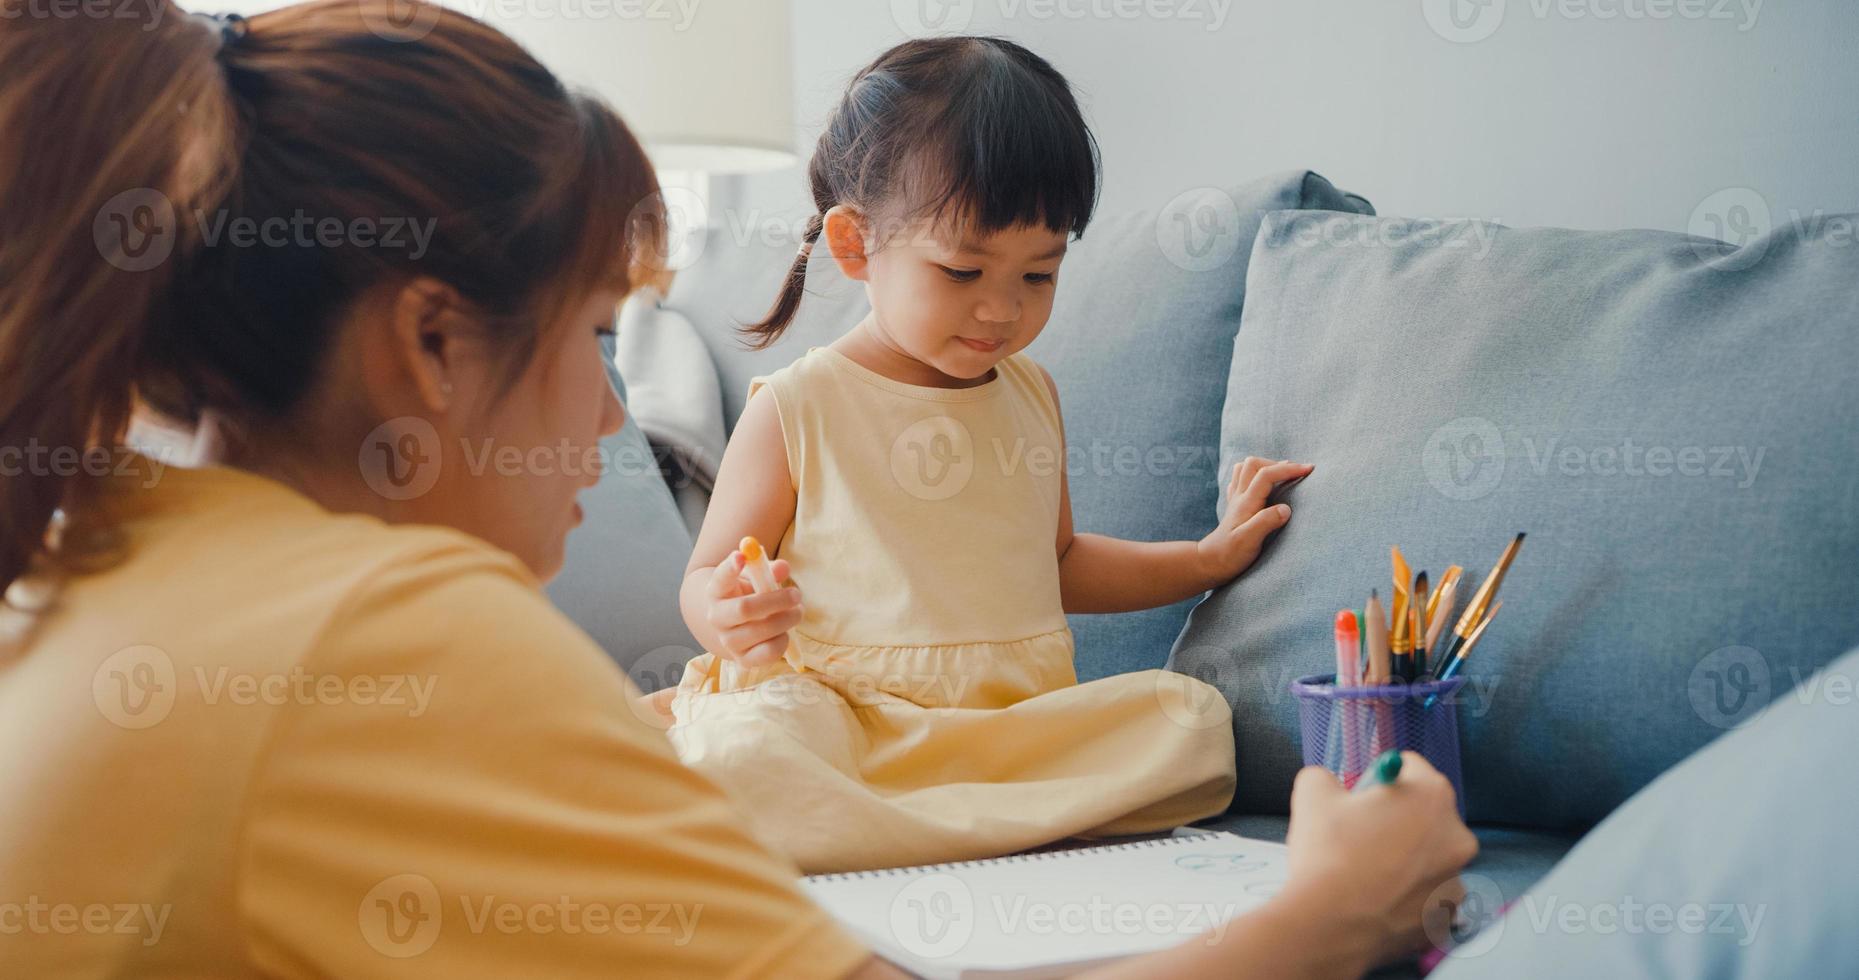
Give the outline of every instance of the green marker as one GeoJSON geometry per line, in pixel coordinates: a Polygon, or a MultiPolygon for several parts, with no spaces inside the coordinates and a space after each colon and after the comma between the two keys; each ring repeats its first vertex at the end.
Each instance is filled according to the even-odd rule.
{"type": "Polygon", "coordinates": [[[1391,785],[1395,783],[1402,769],[1402,756],[1399,750],[1391,749],[1376,758],[1358,780],[1354,788],[1354,792],[1360,792],[1378,785],[1391,785]]]}

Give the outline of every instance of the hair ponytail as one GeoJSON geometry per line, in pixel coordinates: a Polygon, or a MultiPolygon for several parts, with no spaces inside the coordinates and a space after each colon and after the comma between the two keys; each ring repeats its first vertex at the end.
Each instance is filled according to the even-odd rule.
{"type": "Polygon", "coordinates": [[[742,332],[755,338],[750,343],[751,349],[764,349],[774,343],[784,332],[795,317],[804,294],[805,282],[812,251],[822,233],[824,218],[822,213],[816,212],[808,221],[801,246],[786,275],[781,290],[770,312],[761,321],[743,326],[742,332]]]}
{"type": "MultiPolygon", "coordinates": [[[[132,412],[146,407],[186,424],[210,411],[247,440],[236,449],[299,445],[292,435],[331,424],[310,398],[345,318],[366,290],[423,277],[446,284],[496,346],[512,378],[536,351],[541,329],[598,291],[624,292],[660,271],[665,220],[652,167],[628,127],[600,101],[570,90],[507,35],[459,12],[417,0],[418,33],[389,40],[382,26],[405,18],[405,0],[315,0],[253,16],[248,24],[187,14],[165,0],[122,8],[140,17],[53,17],[21,10],[22,0],[0,0],[0,318],[0,578],[0,642],[19,633],[20,611],[49,593],[31,586],[42,569],[54,584],[88,543],[110,543],[109,500],[95,466],[68,466],[71,454],[118,453],[132,412]],[[307,215],[316,231],[242,240],[226,228],[292,228],[307,215]],[[64,463],[12,471],[36,447],[65,452],[64,463]],[[325,226],[356,229],[335,248],[323,241],[325,226]]],[[[358,415],[335,424],[359,427],[355,440],[379,422],[358,415]]]]}
{"type": "MultiPolygon", "coordinates": [[[[72,550],[97,488],[83,454],[109,451],[120,442],[132,408],[132,377],[150,327],[169,314],[165,304],[181,257],[192,247],[183,215],[220,195],[231,175],[232,116],[224,79],[214,56],[219,44],[215,29],[168,6],[154,11],[139,5],[128,19],[31,17],[14,10],[15,21],[0,32],[0,151],[0,336],[0,509],[0,586],[12,586],[42,557],[58,509],[69,518],[61,551],[72,550]]],[[[38,590],[8,588],[9,619],[31,611],[22,595],[38,590]]]]}

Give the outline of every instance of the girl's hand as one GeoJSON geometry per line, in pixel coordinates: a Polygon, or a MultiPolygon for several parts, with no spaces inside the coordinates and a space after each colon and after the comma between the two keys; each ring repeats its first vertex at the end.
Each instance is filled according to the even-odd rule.
{"type": "Polygon", "coordinates": [[[1406,751],[1398,781],[1354,794],[1344,789],[1334,774],[1316,766],[1301,770],[1293,788],[1288,836],[1290,881],[1285,892],[1310,899],[1309,905],[1336,917],[1353,937],[1366,937],[1376,963],[1425,950],[1431,937],[1445,937],[1464,891],[1457,874],[1478,853],[1477,841],[1458,816],[1451,783],[1418,754],[1406,751]]]}
{"type": "MultiPolygon", "coordinates": [[[[755,594],[752,585],[742,574],[746,558],[738,549],[715,568],[707,589],[706,619],[717,635],[721,649],[718,653],[745,666],[758,666],[770,663],[784,655],[788,645],[787,631],[797,625],[803,616],[799,588],[788,586],[769,593],[755,594]]],[[[788,562],[774,559],[770,564],[776,582],[786,582],[789,572],[788,562]]]]}
{"type": "Polygon", "coordinates": [[[1281,503],[1268,508],[1265,503],[1278,484],[1306,476],[1314,470],[1314,465],[1284,461],[1273,462],[1255,457],[1248,457],[1235,467],[1227,488],[1227,508],[1225,517],[1217,528],[1198,543],[1198,556],[1211,588],[1225,583],[1246,570],[1257,558],[1267,537],[1285,525],[1290,517],[1290,506],[1281,503]]]}

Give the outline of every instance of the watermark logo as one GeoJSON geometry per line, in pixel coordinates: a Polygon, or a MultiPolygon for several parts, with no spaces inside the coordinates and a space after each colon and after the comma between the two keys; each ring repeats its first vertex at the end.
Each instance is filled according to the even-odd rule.
{"type": "Polygon", "coordinates": [[[176,671],[172,659],[159,647],[143,644],[124,648],[103,661],[93,673],[92,684],[93,701],[101,714],[118,727],[130,730],[147,729],[165,720],[173,708],[178,690],[176,671]]]}
{"type": "MultiPolygon", "coordinates": [[[[1188,730],[1203,730],[1231,726],[1232,710],[1221,687],[1216,684],[1184,672],[1168,669],[1155,669],[1154,693],[1165,717],[1188,730]]],[[[1220,671],[1218,665],[1230,659],[1223,655],[1214,659],[1198,659],[1194,661],[1217,681],[1220,671]]]]}
{"type": "Polygon", "coordinates": [[[681,271],[694,265],[704,252],[709,238],[710,216],[708,206],[702,195],[687,187],[673,186],[664,188],[642,200],[634,209],[634,215],[628,219],[637,224],[648,208],[661,209],[665,218],[665,225],[656,260],[660,266],[668,271],[681,271]]]}
{"type": "Polygon", "coordinates": [[[1483,417],[1460,417],[1439,427],[1429,436],[1422,453],[1423,470],[1435,489],[1450,499],[1464,501],[1478,499],[1492,492],[1501,482],[1505,467],[1504,437],[1494,422],[1483,417]]]}
{"type": "Polygon", "coordinates": [[[1237,205],[1230,195],[1218,188],[1197,188],[1185,192],[1172,199],[1158,214],[1154,231],[1157,244],[1165,257],[1175,266],[1189,272],[1204,272],[1219,268],[1232,260],[1240,246],[1241,222],[1237,205]]]}
{"type": "MultiPolygon", "coordinates": [[[[235,215],[225,209],[196,209],[188,217],[203,248],[337,249],[346,247],[402,253],[415,262],[426,256],[437,231],[437,219],[400,216],[315,216],[297,208],[289,215],[258,217],[235,215]]],[[[167,195],[150,188],[135,188],[118,194],[105,203],[93,219],[93,241],[100,255],[109,263],[127,272],[144,272],[162,265],[174,254],[183,218],[167,195]]]]}
{"type": "Polygon", "coordinates": [[[112,265],[126,272],[148,271],[162,265],[172,255],[179,228],[179,218],[171,201],[159,191],[149,188],[136,188],[117,194],[105,203],[93,220],[93,238],[101,256],[112,265]]]}
{"type": "Polygon", "coordinates": [[[1502,23],[1506,10],[1506,0],[1422,0],[1423,15],[1435,34],[1447,41],[1463,44],[1479,42],[1492,36],[1502,23]]]}
{"type": "Polygon", "coordinates": [[[974,0],[891,0],[891,12],[894,23],[905,33],[912,36],[959,33],[966,30],[974,14],[974,0]]]}
{"type": "Polygon", "coordinates": [[[362,899],[357,913],[360,932],[369,946],[384,956],[401,959],[417,956],[429,950],[439,937],[443,922],[443,913],[437,887],[429,878],[419,874],[403,873],[384,879],[371,888],[362,899]]]}
{"type": "Polygon", "coordinates": [[[50,901],[36,894],[27,896],[24,902],[10,901],[0,902],[0,935],[69,936],[138,937],[142,947],[151,947],[159,942],[172,910],[172,904],[86,902],[82,903],[50,901]]]}
{"type": "Polygon", "coordinates": [[[938,959],[952,955],[963,949],[972,938],[977,918],[973,894],[965,883],[956,876],[944,873],[930,873],[916,878],[899,891],[892,901],[890,909],[890,923],[893,936],[909,952],[928,959],[938,959]]]}
{"type": "Polygon", "coordinates": [[[440,4],[418,0],[357,0],[361,18],[370,31],[380,38],[393,42],[416,42],[428,36],[437,25],[442,15],[440,4]]]}
{"type": "Polygon", "coordinates": [[[363,479],[372,490],[387,500],[404,501],[417,498],[430,491],[437,482],[442,468],[441,440],[436,429],[429,420],[415,416],[403,416],[380,423],[362,442],[358,460],[363,479]]]}
{"type": "Polygon", "coordinates": [[[1706,723],[1721,729],[1731,728],[1750,720],[1762,712],[1769,705],[1773,679],[1769,664],[1760,651],[1744,646],[1730,646],[1717,649],[1699,661],[1691,672],[1687,686],[1687,693],[1695,712],[1706,723]]]}
{"type": "Polygon", "coordinates": [[[1576,443],[1555,435],[1543,439],[1526,433],[1510,440],[1499,426],[1487,418],[1471,416],[1451,420],[1432,431],[1421,451],[1421,467],[1434,488],[1450,499],[1464,502],[1479,499],[1497,490],[1506,474],[1518,470],[1509,463],[1521,464],[1521,470],[1540,478],[1558,477],[1598,484],[1602,480],[1687,478],[1733,481],[1737,490],[1748,490],[1758,479],[1767,448],[1730,445],[1662,445],[1627,437],[1595,443],[1576,443]]]}
{"type": "MultiPolygon", "coordinates": [[[[1732,23],[1739,34],[1755,28],[1764,0],[1527,0],[1521,9],[1534,20],[1593,21],[1599,22],[1688,20],[1732,23]]],[[[1433,32],[1444,40],[1465,45],[1485,40],[1495,34],[1507,14],[1507,0],[1422,0],[1422,13],[1433,32]]]]}
{"type": "Polygon", "coordinates": [[[1747,187],[1734,187],[1718,191],[1701,201],[1690,216],[1686,230],[1694,237],[1724,242],[1736,247],[1736,252],[1726,253],[1711,241],[1694,242],[1692,247],[1697,255],[1722,271],[1742,271],[1760,262],[1767,250],[1768,235],[1773,227],[1771,211],[1767,201],[1759,192],[1747,187]]]}
{"type": "Polygon", "coordinates": [[[641,694],[629,700],[635,715],[649,726],[661,730],[669,728],[673,720],[664,713],[671,708],[663,693],[678,686],[683,676],[686,663],[700,653],[689,647],[675,644],[655,648],[640,656],[627,668],[627,675],[641,694]],[[652,699],[652,695],[659,695],[659,699],[652,699]]]}
{"type": "Polygon", "coordinates": [[[891,472],[898,485],[911,495],[925,501],[937,501],[947,499],[961,492],[972,479],[976,463],[976,453],[970,431],[960,420],[945,415],[924,418],[905,428],[894,441],[890,453],[891,472]]]}
{"type": "Polygon", "coordinates": [[[1499,233],[1504,229],[1500,218],[1393,218],[1364,215],[1340,215],[1319,219],[1312,215],[1276,225],[1267,241],[1274,247],[1289,245],[1306,248],[1420,249],[1450,251],[1469,251],[1473,260],[1482,261],[1487,257],[1499,233]]]}
{"type": "Polygon", "coordinates": [[[1422,907],[1422,925],[1427,938],[1437,948],[1450,950],[1455,957],[1473,957],[1487,952],[1497,944],[1504,931],[1503,912],[1508,901],[1498,884],[1488,876],[1476,873],[1464,873],[1458,879],[1441,885],[1428,896],[1422,907]]]}

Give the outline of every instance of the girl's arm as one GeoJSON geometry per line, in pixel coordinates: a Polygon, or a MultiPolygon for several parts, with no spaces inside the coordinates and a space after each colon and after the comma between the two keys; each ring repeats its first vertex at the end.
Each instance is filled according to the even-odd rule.
{"type": "MultiPolygon", "coordinates": [[[[1168,605],[1224,584],[1249,567],[1258,555],[1267,536],[1284,526],[1291,514],[1287,505],[1264,506],[1267,498],[1277,483],[1307,475],[1313,468],[1306,464],[1250,458],[1235,467],[1228,489],[1228,512],[1218,527],[1201,541],[1141,542],[1073,531],[1068,478],[1061,467],[1061,492],[1057,538],[1062,604],[1066,613],[1105,613],[1131,611],[1168,605]]],[[[1041,371],[1057,405],[1057,386],[1042,366],[1041,371]]]]}
{"type": "MultiPolygon", "coordinates": [[[[734,655],[746,666],[770,662],[786,651],[786,631],[799,623],[801,615],[798,590],[792,587],[758,596],[741,576],[737,548],[743,536],[754,536],[768,548],[777,547],[795,513],[796,497],[774,394],[764,386],[749,399],[721,459],[713,491],[680,591],[680,610],[694,637],[706,651],[734,655]]],[[[787,580],[787,562],[776,559],[772,568],[777,581],[787,580]]]]}

